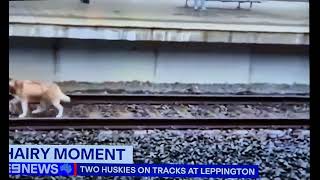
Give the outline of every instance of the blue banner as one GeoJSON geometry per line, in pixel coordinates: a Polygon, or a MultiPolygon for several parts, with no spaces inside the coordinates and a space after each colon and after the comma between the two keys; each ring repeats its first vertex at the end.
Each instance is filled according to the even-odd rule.
{"type": "Polygon", "coordinates": [[[69,176],[76,175],[77,165],[78,164],[66,163],[32,163],[14,162],[10,162],[9,165],[9,175],[19,175],[40,176],[69,176]]]}
{"type": "Polygon", "coordinates": [[[17,162],[15,163],[9,163],[9,175],[20,175],[43,176],[134,176],[157,177],[196,177],[229,178],[259,178],[258,166],[254,165],[189,165],[167,164],[113,164],[91,163],[27,163],[17,162]]]}

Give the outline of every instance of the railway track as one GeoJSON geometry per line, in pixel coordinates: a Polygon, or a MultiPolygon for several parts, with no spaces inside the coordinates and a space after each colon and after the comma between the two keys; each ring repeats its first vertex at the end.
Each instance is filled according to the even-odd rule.
{"type": "MultiPolygon", "coordinates": [[[[160,116],[156,115],[139,117],[134,114],[123,116],[102,116],[94,117],[90,116],[84,117],[66,117],[58,119],[47,117],[37,117],[19,118],[13,117],[9,118],[9,126],[10,130],[21,129],[33,129],[37,130],[52,129],[63,129],[67,128],[80,129],[97,129],[101,128],[106,129],[200,129],[223,128],[309,128],[309,118],[305,116],[301,117],[251,117],[242,117],[244,116],[235,117],[207,115],[208,116],[186,115],[181,115],[179,112],[178,116],[170,116],[166,115],[160,116]]],[[[218,105],[225,104],[235,106],[243,104],[248,105],[257,105],[262,106],[266,104],[271,104],[280,105],[278,104],[294,105],[309,104],[309,96],[274,96],[242,95],[231,96],[217,95],[108,95],[104,96],[100,95],[70,95],[73,104],[65,106],[74,106],[77,104],[85,104],[85,106],[90,107],[90,105],[105,104],[116,107],[113,111],[122,111],[119,105],[127,105],[133,104],[141,106],[143,110],[154,111],[154,109],[150,110],[151,105],[172,105],[173,109],[177,109],[176,105],[198,105],[202,107],[208,107],[210,110],[210,105],[218,105]]]]}
{"type": "Polygon", "coordinates": [[[100,95],[84,94],[78,95],[72,94],[74,95],[67,95],[71,97],[73,103],[127,103],[152,104],[170,104],[174,103],[195,104],[210,104],[233,103],[247,103],[247,104],[260,102],[269,103],[280,103],[278,102],[294,103],[309,102],[309,96],[299,95],[285,95],[287,96],[279,95],[197,95],[165,94],[152,94],[148,95],[142,94],[120,94],[100,95]]]}
{"type": "Polygon", "coordinates": [[[99,118],[101,119],[96,118],[92,119],[84,118],[65,118],[61,119],[49,118],[33,118],[15,119],[15,118],[10,120],[9,124],[10,130],[23,129],[48,130],[49,129],[65,129],[69,128],[76,129],[201,129],[224,128],[309,128],[309,121],[305,119],[241,119],[237,118],[231,119],[224,119],[202,118],[194,119],[196,118],[99,118]]]}

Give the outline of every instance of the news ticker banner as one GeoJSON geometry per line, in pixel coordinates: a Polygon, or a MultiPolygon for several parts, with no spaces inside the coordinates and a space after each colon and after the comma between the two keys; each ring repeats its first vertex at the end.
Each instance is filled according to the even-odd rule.
{"type": "Polygon", "coordinates": [[[108,163],[119,164],[117,163],[126,164],[133,164],[133,146],[116,146],[94,145],[9,145],[9,162],[41,162],[64,163],[108,163]]]}
{"type": "Polygon", "coordinates": [[[224,178],[259,178],[258,166],[254,165],[192,165],[170,164],[133,164],[133,146],[116,146],[94,145],[9,145],[9,175],[16,175],[43,176],[134,176],[157,177],[201,177],[224,178]]]}

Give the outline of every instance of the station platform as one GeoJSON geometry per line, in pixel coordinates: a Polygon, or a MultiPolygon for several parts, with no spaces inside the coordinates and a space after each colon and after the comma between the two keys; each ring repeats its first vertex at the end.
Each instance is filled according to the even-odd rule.
{"type": "Polygon", "coordinates": [[[88,4],[84,4],[77,0],[50,0],[46,1],[29,1],[25,2],[19,1],[10,2],[9,7],[9,36],[37,37],[89,39],[144,41],[201,42],[247,43],[264,44],[284,44],[309,45],[309,3],[301,2],[292,2],[266,1],[258,4],[254,4],[250,10],[249,4],[243,4],[241,9],[236,9],[238,3],[207,2],[207,11],[196,11],[191,8],[186,8],[183,0],[165,0],[157,1],[135,0],[93,0],[88,4]]]}

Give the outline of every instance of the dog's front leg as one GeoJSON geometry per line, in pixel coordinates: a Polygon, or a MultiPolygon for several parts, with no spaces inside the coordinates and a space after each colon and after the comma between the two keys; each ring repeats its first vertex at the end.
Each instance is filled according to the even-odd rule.
{"type": "Polygon", "coordinates": [[[13,99],[9,101],[9,112],[16,112],[17,105],[20,101],[16,98],[13,98],[13,99]]]}
{"type": "Polygon", "coordinates": [[[19,119],[20,118],[26,117],[28,110],[28,101],[24,100],[21,100],[22,112],[23,110],[22,114],[19,115],[19,119]]]}

